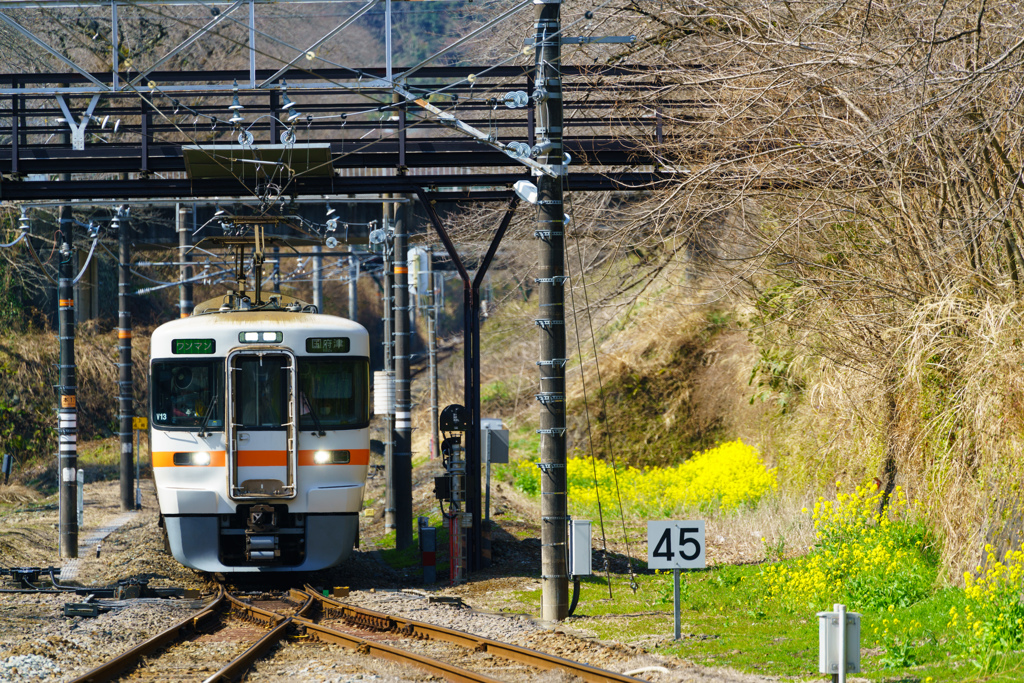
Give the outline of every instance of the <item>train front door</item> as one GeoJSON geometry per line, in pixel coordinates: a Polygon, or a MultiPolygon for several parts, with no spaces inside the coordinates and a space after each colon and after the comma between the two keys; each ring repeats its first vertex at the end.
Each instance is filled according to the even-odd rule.
{"type": "Polygon", "coordinates": [[[296,361],[292,352],[283,349],[263,350],[241,349],[231,353],[227,360],[227,391],[229,396],[226,429],[230,497],[236,500],[287,499],[296,497],[297,434],[296,430],[295,397],[297,393],[296,361]]]}

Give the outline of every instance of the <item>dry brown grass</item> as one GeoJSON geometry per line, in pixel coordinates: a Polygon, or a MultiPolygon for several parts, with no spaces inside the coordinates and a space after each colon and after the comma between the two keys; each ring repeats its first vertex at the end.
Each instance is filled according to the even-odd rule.
{"type": "Polygon", "coordinates": [[[38,501],[41,497],[38,492],[33,489],[17,483],[12,483],[6,486],[0,485],[0,504],[4,504],[20,506],[29,503],[38,501]]]}
{"type": "MultiPolygon", "coordinates": [[[[0,448],[16,457],[20,468],[37,458],[50,456],[57,448],[55,439],[59,349],[56,332],[32,332],[0,339],[0,404],[3,408],[3,423],[0,427],[0,448]]],[[[79,440],[107,437],[117,432],[118,358],[116,330],[103,330],[99,325],[87,323],[78,326],[75,344],[79,440]]],[[[143,329],[134,333],[133,350],[136,414],[146,415],[147,373],[149,350],[149,334],[143,329]]]]}

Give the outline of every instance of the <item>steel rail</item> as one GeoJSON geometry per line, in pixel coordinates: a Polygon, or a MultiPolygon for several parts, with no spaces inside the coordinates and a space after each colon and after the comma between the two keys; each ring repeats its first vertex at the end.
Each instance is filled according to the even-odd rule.
{"type": "Polygon", "coordinates": [[[564,670],[590,683],[642,683],[640,679],[613,672],[527,648],[506,643],[452,629],[401,617],[397,617],[347,604],[321,595],[308,584],[305,591],[314,597],[329,609],[340,612],[341,618],[361,627],[376,630],[395,632],[405,636],[441,640],[542,669],[564,670]]]}
{"type": "MultiPolygon", "coordinates": [[[[285,636],[296,617],[284,615],[243,602],[229,594],[228,599],[236,610],[244,612],[246,618],[271,626],[271,630],[234,659],[204,681],[204,683],[214,683],[222,681],[238,681],[252,665],[266,654],[268,650],[285,636]]],[[[313,596],[306,593],[292,590],[289,596],[292,600],[303,601],[296,614],[301,616],[314,605],[313,596]]]]}
{"type": "Polygon", "coordinates": [[[198,613],[179,622],[162,632],[78,677],[70,683],[97,683],[116,679],[120,674],[134,666],[143,658],[165,647],[169,644],[199,629],[201,625],[209,620],[226,607],[228,603],[223,587],[220,587],[217,596],[198,613]]]}
{"type": "Polygon", "coordinates": [[[338,644],[362,654],[385,659],[403,664],[411,664],[455,683],[500,683],[500,679],[493,678],[485,674],[458,667],[432,658],[379,642],[371,641],[324,626],[303,618],[297,617],[293,621],[308,635],[317,640],[338,644]]]}
{"type": "Polygon", "coordinates": [[[276,612],[251,605],[228,595],[228,599],[233,607],[244,612],[246,618],[272,626],[272,630],[226,666],[203,682],[214,683],[239,680],[256,660],[263,656],[269,648],[283,637],[291,626],[297,626],[298,630],[316,640],[340,644],[361,654],[377,657],[404,664],[411,664],[455,683],[499,683],[498,679],[393,646],[364,639],[322,625],[303,617],[315,603],[316,594],[304,591],[290,590],[289,599],[297,602],[304,601],[294,616],[286,617],[276,612]]]}

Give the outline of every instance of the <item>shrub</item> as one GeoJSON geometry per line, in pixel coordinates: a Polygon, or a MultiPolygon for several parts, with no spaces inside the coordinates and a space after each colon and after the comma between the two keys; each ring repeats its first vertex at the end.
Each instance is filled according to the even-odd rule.
{"type": "Polygon", "coordinates": [[[1024,544],[1020,550],[1008,552],[1003,561],[997,560],[992,545],[987,545],[984,565],[976,567],[976,576],[969,572],[964,574],[966,603],[963,615],[959,614],[954,606],[950,611],[950,628],[962,627],[967,652],[982,669],[990,670],[993,657],[1019,649],[1024,643],[1024,605],[1021,586],[1024,581],[1024,544]]]}
{"type": "Polygon", "coordinates": [[[852,494],[839,494],[835,503],[820,497],[812,513],[817,541],[808,554],[791,563],[768,566],[763,572],[770,595],[822,609],[835,602],[843,602],[855,609],[884,609],[888,607],[905,607],[927,596],[937,576],[938,555],[916,505],[912,505],[898,486],[884,511],[879,512],[882,493],[870,485],[860,487],[852,494]]]}

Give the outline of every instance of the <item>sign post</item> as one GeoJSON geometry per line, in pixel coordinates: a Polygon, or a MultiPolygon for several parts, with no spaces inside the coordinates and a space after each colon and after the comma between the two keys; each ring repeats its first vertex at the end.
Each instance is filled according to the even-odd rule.
{"type": "Polygon", "coordinates": [[[683,569],[706,569],[705,522],[701,521],[648,521],[648,566],[652,569],[672,569],[674,577],[674,639],[678,641],[681,637],[681,607],[680,574],[683,569]]]}
{"type": "Polygon", "coordinates": [[[135,450],[135,482],[136,486],[135,509],[141,509],[142,505],[140,483],[140,440],[141,432],[148,430],[148,417],[133,417],[132,420],[136,443],[135,450]]]}

